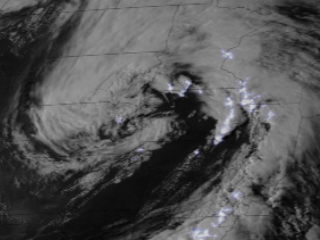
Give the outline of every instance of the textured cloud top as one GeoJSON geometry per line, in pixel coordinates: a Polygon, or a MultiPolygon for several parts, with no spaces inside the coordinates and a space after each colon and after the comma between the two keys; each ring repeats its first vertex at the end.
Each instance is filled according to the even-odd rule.
{"type": "Polygon", "coordinates": [[[319,136],[319,70],[317,64],[319,57],[319,8],[309,1],[234,1],[180,0],[134,1],[125,0],[33,1],[10,0],[1,2],[0,31],[1,118],[0,187],[0,226],[10,225],[0,236],[6,239],[98,239],[122,240],[149,239],[155,240],[192,239],[196,240],[219,239],[231,240],[280,239],[289,240],[300,239],[315,240],[319,238],[319,136]]]}

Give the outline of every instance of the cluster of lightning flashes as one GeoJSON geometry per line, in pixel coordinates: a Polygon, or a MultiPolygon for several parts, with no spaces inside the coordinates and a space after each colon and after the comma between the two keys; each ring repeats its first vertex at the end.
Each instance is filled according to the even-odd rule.
{"type": "MultiPolygon", "coordinates": [[[[239,81],[240,88],[239,92],[241,99],[240,104],[247,112],[252,113],[256,109],[257,105],[254,100],[262,96],[254,93],[248,93],[246,86],[249,77],[244,80],[239,81]]],[[[217,145],[224,140],[223,138],[231,129],[230,125],[235,116],[234,102],[232,97],[228,96],[224,104],[229,109],[229,113],[225,119],[219,133],[215,137],[212,144],[217,145]]],[[[218,234],[211,234],[209,229],[195,228],[191,233],[192,238],[195,240],[205,240],[209,238],[215,238],[219,237],[218,234]]],[[[226,206],[219,211],[217,215],[218,217],[217,222],[212,222],[211,225],[214,229],[218,227],[226,220],[227,215],[233,213],[233,208],[230,206],[226,206]]],[[[181,97],[184,97],[186,92],[193,83],[188,79],[184,80],[185,85],[183,89],[179,91],[178,95],[181,97]]],[[[234,59],[234,55],[232,52],[221,50],[222,56],[225,59],[231,60],[234,59]]],[[[231,195],[232,199],[240,200],[243,196],[242,191],[234,191],[231,195]]],[[[271,120],[275,115],[274,111],[269,111],[267,117],[268,120],[271,120]]],[[[116,120],[118,124],[123,123],[123,117],[118,115],[116,120]]],[[[170,93],[173,93],[174,87],[170,82],[168,85],[168,89],[170,93]]],[[[135,151],[138,153],[142,153],[147,149],[139,148],[135,151]]],[[[199,155],[201,151],[195,150],[193,155],[199,155]]],[[[139,158],[135,156],[131,158],[132,161],[136,161],[139,158]]],[[[198,93],[203,95],[203,90],[199,88],[198,93]]],[[[261,105],[262,108],[266,107],[266,105],[261,105]]]]}
{"type": "MultiPolygon", "coordinates": [[[[239,93],[241,97],[240,103],[247,112],[252,113],[256,109],[257,105],[254,100],[262,96],[254,93],[248,93],[246,86],[247,82],[246,81],[249,80],[249,77],[244,80],[239,81],[240,86],[239,93]]],[[[230,124],[232,120],[235,116],[234,102],[231,97],[227,97],[224,105],[229,109],[229,113],[224,121],[219,134],[215,136],[213,143],[214,145],[218,145],[223,139],[223,136],[228,133],[231,129],[230,124]]],[[[209,229],[195,228],[191,233],[192,238],[195,240],[204,240],[210,238],[219,238],[218,234],[211,234],[209,229]]],[[[227,215],[233,212],[233,207],[229,206],[221,208],[217,215],[218,217],[217,223],[213,222],[211,224],[212,227],[215,228],[219,227],[226,219],[227,215]]],[[[234,55],[232,52],[228,52],[221,49],[222,57],[230,60],[234,59],[234,55]]],[[[231,194],[232,199],[233,198],[239,201],[242,197],[242,191],[236,191],[231,194]]],[[[269,111],[267,117],[270,121],[275,115],[274,111],[269,111]]],[[[200,151],[196,150],[194,154],[198,155],[200,151]]],[[[262,105],[262,108],[266,107],[266,105],[262,105]]]]}
{"type": "MultiPolygon", "coordinates": [[[[210,229],[206,229],[196,228],[191,233],[192,238],[196,240],[204,240],[207,238],[217,238],[218,236],[218,234],[211,234],[209,230],[210,229]]],[[[215,228],[219,227],[223,222],[225,222],[227,215],[233,212],[233,208],[231,206],[228,206],[221,208],[217,215],[218,216],[217,223],[213,222],[211,224],[212,227],[215,228]]],[[[236,200],[241,200],[242,196],[243,198],[243,193],[240,191],[233,191],[235,192],[231,193],[231,197],[236,200]]]]}

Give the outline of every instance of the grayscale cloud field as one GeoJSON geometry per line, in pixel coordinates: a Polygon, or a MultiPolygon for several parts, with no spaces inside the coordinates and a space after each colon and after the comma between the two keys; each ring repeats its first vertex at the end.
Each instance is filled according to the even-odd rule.
{"type": "Polygon", "coordinates": [[[9,240],[221,240],[320,240],[320,167],[319,163],[320,71],[318,64],[320,57],[320,9],[316,1],[208,0],[0,0],[0,184],[0,239],[9,240]]]}

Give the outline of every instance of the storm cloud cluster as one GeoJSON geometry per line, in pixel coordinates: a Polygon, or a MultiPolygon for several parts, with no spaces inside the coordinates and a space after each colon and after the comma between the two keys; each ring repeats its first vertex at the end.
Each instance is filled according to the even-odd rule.
{"type": "Polygon", "coordinates": [[[10,0],[2,4],[0,20],[1,128],[0,179],[0,226],[10,226],[0,235],[7,239],[163,239],[288,240],[316,240],[320,238],[319,193],[320,180],[319,167],[319,74],[319,23],[320,9],[311,1],[156,0],[109,0],[22,1],[10,0]]]}

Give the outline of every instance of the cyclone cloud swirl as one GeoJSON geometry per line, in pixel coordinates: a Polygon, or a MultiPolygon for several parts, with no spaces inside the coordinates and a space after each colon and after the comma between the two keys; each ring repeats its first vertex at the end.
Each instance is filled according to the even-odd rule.
{"type": "Polygon", "coordinates": [[[0,226],[7,226],[0,235],[4,239],[131,239],[188,239],[201,240],[214,239],[239,240],[298,239],[317,240],[320,235],[319,195],[317,191],[320,183],[319,172],[319,81],[319,8],[309,1],[270,1],[138,0],[102,0],[28,1],[12,0],[2,4],[0,20],[0,112],[1,118],[0,185],[0,226]]]}

